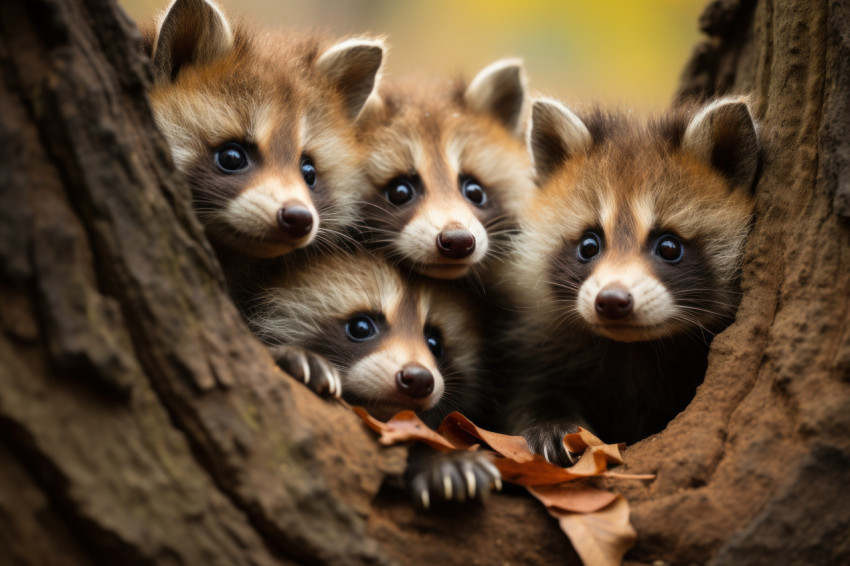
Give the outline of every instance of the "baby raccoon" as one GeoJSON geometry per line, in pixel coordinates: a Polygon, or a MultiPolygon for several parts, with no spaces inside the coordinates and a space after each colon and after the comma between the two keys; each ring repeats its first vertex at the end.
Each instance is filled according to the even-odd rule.
{"type": "Polygon", "coordinates": [[[693,112],[679,110],[642,126],[627,115],[594,111],[580,117],[554,100],[534,102],[529,142],[540,190],[521,218],[521,231],[507,270],[519,318],[513,330],[513,349],[525,356],[514,373],[509,415],[513,430],[522,432],[534,450],[556,464],[570,463],[560,438],[576,424],[587,426],[608,442],[634,442],[659,431],[688,404],[705,374],[710,339],[732,321],[737,307],[740,264],[752,213],[751,190],[757,170],[758,150],[757,128],[745,101],[739,98],[721,98],[693,112]]]}
{"type": "MultiPolygon", "coordinates": [[[[351,404],[364,406],[373,416],[385,420],[403,410],[413,410],[432,426],[454,409],[469,416],[481,409],[482,397],[479,370],[480,337],[473,300],[447,284],[410,277],[383,259],[362,251],[337,251],[319,255],[291,254],[285,272],[265,283],[265,290],[247,311],[248,320],[257,335],[269,346],[279,366],[320,394],[340,395],[351,404]]],[[[408,477],[420,503],[427,507],[431,498],[458,499],[480,496],[499,481],[498,472],[486,457],[476,453],[441,455],[432,451],[413,450],[408,477]]]]}
{"type": "Polygon", "coordinates": [[[208,0],[174,0],[154,27],[143,32],[146,50],[152,59],[155,81],[150,95],[156,120],[168,140],[176,166],[184,173],[193,191],[194,206],[220,256],[266,258],[281,256],[316,241],[329,241],[355,220],[356,203],[363,200],[371,188],[361,169],[362,154],[356,142],[353,124],[378,80],[384,49],[382,41],[373,39],[351,39],[331,44],[314,35],[295,36],[258,33],[243,25],[232,25],[217,6],[208,0]]]}
{"type": "Polygon", "coordinates": [[[369,152],[366,168],[374,189],[364,205],[368,241],[382,248],[389,259],[402,261],[421,273],[434,278],[450,279],[462,277],[497,253],[513,223],[513,215],[521,203],[533,190],[527,153],[523,140],[529,104],[523,67],[518,60],[502,60],[482,70],[467,87],[462,81],[425,82],[413,81],[384,85],[368,103],[361,118],[360,132],[369,152]]]}

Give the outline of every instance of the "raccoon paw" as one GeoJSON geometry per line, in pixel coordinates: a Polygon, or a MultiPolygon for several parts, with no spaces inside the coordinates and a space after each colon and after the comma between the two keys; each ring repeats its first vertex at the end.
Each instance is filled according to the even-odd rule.
{"type": "Polygon", "coordinates": [[[460,451],[447,453],[439,452],[424,447],[419,449],[411,449],[411,454],[406,473],[407,482],[417,505],[424,509],[429,509],[433,500],[454,501],[462,502],[468,500],[485,499],[493,488],[499,492],[502,487],[500,472],[485,453],[460,451]]]}
{"type": "Polygon", "coordinates": [[[334,366],[322,356],[299,347],[284,345],[269,347],[273,357],[278,366],[289,375],[302,382],[320,396],[339,398],[342,393],[342,386],[339,374],[334,366]]]}
{"type": "Polygon", "coordinates": [[[561,467],[569,467],[576,463],[580,455],[568,451],[564,445],[563,439],[566,434],[577,432],[578,426],[571,424],[549,423],[530,427],[520,433],[526,440],[530,449],[533,453],[542,455],[548,462],[561,467]]]}

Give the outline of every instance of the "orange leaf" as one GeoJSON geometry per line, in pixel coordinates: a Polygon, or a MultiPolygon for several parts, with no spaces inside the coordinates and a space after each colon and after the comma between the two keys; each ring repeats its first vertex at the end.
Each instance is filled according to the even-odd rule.
{"type": "Polygon", "coordinates": [[[570,452],[577,453],[583,453],[588,448],[601,452],[605,455],[608,462],[620,464],[624,463],[620,450],[625,446],[622,444],[606,444],[600,439],[585,429],[579,427],[578,432],[565,435],[563,441],[565,446],[570,452]]]}
{"type": "Polygon", "coordinates": [[[551,464],[538,456],[533,461],[519,462],[505,458],[496,459],[494,463],[501,473],[505,481],[526,486],[546,486],[557,485],[577,479],[590,477],[603,474],[607,468],[605,456],[598,452],[586,452],[581,458],[578,463],[569,468],[564,468],[551,464]]]}
{"type": "Polygon", "coordinates": [[[524,438],[520,436],[511,436],[487,431],[478,427],[463,415],[457,412],[453,412],[444,419],[437,431],[458,447],[465,447],[482,441],[499,454],[517,462],[533,461],[535,457],[530,451],[524,438]]]}
{"type": "Polygon", "coordinates": [[[418,440],[436,449],[446,451],[454,450],[455,446],[445,438],[428,427],[411,411],[403,411],[397,414],[384,424],[370,415],[362,407],[353,407],[354,412],[371,428],[381,434],[379,441],[381,444],[388,445],[410,440],[418,440]]]}
{"type": "Polygon", "coordinates": [[[614,493],[586,486],[579,486],[573,485],[544,486],[528,487],[529,491],[548,508],[567,512],[590,513],[598,511],[610,505],[618,496],[614,493]]]}
{"type": "Polygon", "coordinates": [[[548,512],[557,519],[563,532],[567,535],[585,566],[619,566],[622,562],[623,556],[634,543],[637,536],[629,521],[629,506],[624,497],[617,495],[613,502],[599,511],[588,513],[578,513],[563,511],[555,508],[547,507],[548,512]]]}

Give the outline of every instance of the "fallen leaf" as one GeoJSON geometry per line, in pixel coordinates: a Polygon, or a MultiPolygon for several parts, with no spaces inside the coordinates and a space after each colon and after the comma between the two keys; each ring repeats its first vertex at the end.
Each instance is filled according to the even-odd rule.
{"type": "Polygon", "coordinates": [[[619,496],[614,493],[586,486],[566,485],[548,486],[528,487],[529,491],[548,508],[569,512],[588,513],[596,512],[608,506],[619,496]]]}
{"type": "Polygon", "coordinates": [[[612,463],[623,464],[624,462],[620,451],[626,445],[622,444],[606,444],[590,432],[583,428],[579,427],[578,432],[565,435],[563,442],[568,451],[575,453],[580,453],[585,452],[587,448],[604,453],[608,462],[612,463]]]}
{"type": "Polygon", "coordinates": [[[378,420],[370,415],[361,407],[352,407],[353,411],[360,416],[367,425],[380,434],[379,443],[386,445],[390,445],[400,442],[411,440],[420,441],[438,450],[447,451],[456,450],[455,446],[445,438],[423,423],[413,411],[403,411],[397,414],[385,423],[378,420]]]}
{"type": "Polygon", "coordinates": [[[556,508],[546,507],[550,514],[557,519],[562,530],[568,537],[585,566],[619,566],[622,562],[624,554],[631,548],[638,537],[629,520],[629,507],[627,501],[621,495],[616,495],[614,501],[599,511],[588,513],[580,513],[565,511],[556,508]]]}
{"type": "Polygon", "coordinates": [[[586,566],[611,566],[620,564],[625,553],[634,543],[637,535],[629,522],[629,509],[627,501],[620,495],[584,485],[568,484],[573,480],[597,476],[604,476],[631,479],[653,479],[655,475],[647,474],[640,475],[611,472],[607,465],[624,463],[621,451],[624,445],[606,444],[590,432],[581,428],[575,433],[566,435],[562,441],[569,452],[582,454],[577,463],[569,468],[561,468],[532,453],[523,437],[499,434],[481,429],[459,413],[453,413],[446,417],[436,431],[430,429],[412,411],[403,411],[385,423],[373,418],[361,407],[352,408],[367,425],[381,435],[379,441],[386,445],[409,440],[420,441],[442,451],[478,449],[483,442],[499,456],[493,461],[505,481],[525,486],[533,496],[543,503],[549,513],[555,518],[586,566]]]}
{"type": "Polygon", "coordinates": [[[451,441],[455,446],[462,447],[483,442],[499,454],[517,462],[527,462],[535,460],[535,455],[531,453],[524,438],[520,436],[511,436],[487,431],[475,425],[463,415],[457,412],[453,412],[444,419],[436,432],[451,441]]]}

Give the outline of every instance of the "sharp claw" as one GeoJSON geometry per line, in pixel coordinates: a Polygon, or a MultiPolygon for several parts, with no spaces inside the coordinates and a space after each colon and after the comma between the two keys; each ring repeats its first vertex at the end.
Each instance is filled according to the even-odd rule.
{"type": "Polygon", "coordinates": [[[423,488],[420,492],[420,501],[422,505],[422,508],[426,510],[429,509],[430,503],[430,497],[427,488],[423,488]]]}
{"type": "Polygon", "coordinates": [[[309,384],[310,380],[311,374],[308,361],[307,361],[306,357],[301,357],[302,368],[303,374],[303,381],[304,385],[309,384]]]}
{"type": "Polygon", "coordinates": [[[334,373],[334,377],[336,382],[336,391],[335,396],[337,397],[341,397],[342,395],[342,386],[341,377],[337,371],[335,369],[334,373]]]}
{"type": "Polygon", "coordinates": [[[470,499],[474,499],[476,495],[476,481],[471,465],[467,463],[463,468],[463,473],[466,479],[467,487],[467,493],[470,499]]]}
{"type": "Polygon", "coordinates": [[[502,487],[501,475],[497,467],[491,462],[489,460],[483,459],[481,462],[481,466],[491,475],[493,484],[494,484],[496,491],[501,491],[502,487]]]}
{"type": "Polygon", "coordinates": [[[546,445],[544,445],[543,453],[544,457],[545,460],[550,463],[555,464],[555,463],[552,459],[549,454],[549,447],[547,443],[546,445]]]}
{"type": "Polygon", "coordinates": [[[452,499],[453,491],[451,479],[447,474],[443,474],[442,478],[443,484],[444,497],[447,501],[452,499]]]}
{"type": "Polygon", "coordinates": [[[328,393],[332,396],[336,396],[335,393],[336,383],[331,372],[327,368],[323,368],[325,369],[326,378],[328,383],[328,393]]]}

